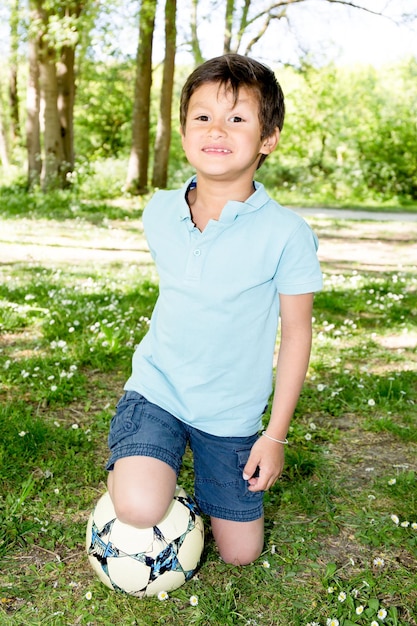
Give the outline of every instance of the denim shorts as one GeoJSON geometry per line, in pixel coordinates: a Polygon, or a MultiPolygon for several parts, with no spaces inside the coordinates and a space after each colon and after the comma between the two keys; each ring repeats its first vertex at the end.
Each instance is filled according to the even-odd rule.
{"type": "Polygon", "coordinates": [[[188,425],[134,391],[127,391],[120,400],[110,426],[109,439],[110,456],[106,470],[112,470],[117,460],[129,456],[148,456],[159,459],[171,466],[178,476],[187,442],[193,452],[194,464],[194,497],[201,511],[206,514],[222,519],[245,522],[259,519],[263,514],[263,492],[252,492],[248,490],[248,483],[242,477],[243,469],[248,459],[252,447],[258,437],[258,433],[248,437],[219,437],[203,432],[188,425]]]}

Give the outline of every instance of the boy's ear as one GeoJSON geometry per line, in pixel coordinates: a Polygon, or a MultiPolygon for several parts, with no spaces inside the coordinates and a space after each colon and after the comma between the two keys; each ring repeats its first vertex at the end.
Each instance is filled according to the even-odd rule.
{"type": "Polygon", "coordinates": [[[279,142],[280,136],[280,131],[278,127],[276,127],[274,132],[268,137],[264,139],[261,149],[260,153],[267,155],[273,152],[277,146],[279,142]]]}

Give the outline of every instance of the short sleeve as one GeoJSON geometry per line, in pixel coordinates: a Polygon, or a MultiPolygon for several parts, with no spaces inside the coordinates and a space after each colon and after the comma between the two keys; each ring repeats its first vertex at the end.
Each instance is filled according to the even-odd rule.
{"type": "Polygon", "coordinates": [[[302,218],[300,224],[291,235],[283,249],[275,276],[275,282],[278,292],[287,295],[295,295],[313,292],[321,290],[323,285],[322,274],[317,254],[318,246],[318,239],[316,235],[307,223],[302,218]]]}

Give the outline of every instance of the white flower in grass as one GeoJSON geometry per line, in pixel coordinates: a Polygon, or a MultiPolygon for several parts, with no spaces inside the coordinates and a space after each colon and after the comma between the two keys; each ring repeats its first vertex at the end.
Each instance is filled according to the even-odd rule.
{"type": "Polygon", "coordinates": [[[315,431],[317,428],[316,424],[312,422],[310,422],[309,426],[310,430],[315,431]]]}
{"type": "Polygon", "coordinates": [[[338,596],[338,600],[341,602],[344,602],[346,599],[346,593],[342,591],[341,591],[338,596]]]}
{"type": "Polygon", "coordinates": [[[390,516],[391,520],[395,523],[394,524],[398,525],[399,523],[399,519],[397,515],[393,514],[390,516]]]}
{"type": "Polygon", "coordinates": [[[55,385],[51,385],[50,390],[53,392],[57,390],[57,386],[55,385]]]}
{"type": "Polygon", "coordinates": [[[19,436],[22,437],[23,437],[27,434],[26,432],[22,430],[22,431],[19,432],[19,436]]]}
{"type": "Polygon", "coordinates": [[[406,528],[410,526],[410,522],[408,521],[404,521],[402,522],[401,522],[400,526],[406,528]]]}
{"type": "Polygon", "coordinates": [[[353,591],[351,592],[353,597],[356,598],[359,596],[359,590],[355,588],[356,589],[351,590],[353,591]]]}
{"type": "Polygon", "coordinates": [[[374,620],[372,621],[370,626],[379,626],[378,622],[374,620]]]}
{"type": "Polygon", "coordinates": [[[339,626],[339,620],[336,618],[328,618],[326,624],[326,626],[339,626]]]}
{"type": "Polygon", "coordinates": [[[362,614],[364,610],[364,606],[360,605],[357,608],[356,606],[356,611],[355,609],[357,615],[361,615],[362,614]]]}
{"type": "Polygon", "coordinates": [[[383,620],[385,619],[387,615],[387,611],[383,608],[382,608],[378,610],[377,615],[378,619],[383,620]]]}
{"type": "Polygon", "coordinates": [[[198,597],[194,595],[192,595],[189,600],[190,605],[193,606],[197,606],[198,604],[198,597]]]}
{"type": "Polygon", "coordinates": [[[158,594],[158,600],[163,601],[167,600],[169,597],[168,593],[165,591],[160,591],[158,594]]]}
{"type": "Polygon", "coordinates": [[[326,387],[326,385],[322,384],[318,384],[317,386],[317,390],[320,392],[324,391],[324,390],[326,387]]]}
{"type": "Polygon", "coordinates": [[[88,591],[85,595],[86,600],[91,600],[92,598],[92,592],[90,591],[88,591]]]}
{"type": "Polygon", "coordinates": [[[327,590],[327,593],[330,594],[334,593],[335,590],[333,586],[329,586],[327,590]]]}
{"type": "Polygon", "coordinates": [[[396,484],[396,480],[397,479],[393,478],[389,480],[388,481],[388,485],[390,485],[391,486],[396,484]]]}
{"type": "Polygon", "coordinates": [[[411,527],[413,530],[417,530],[417,522],[413,522],[412,524],[411,522],[411,527]]]}
{"type": "Polygon", "coordinates": [[[270,563],[266,560],[265,559],[262,563],[262,567],[266,568],[266,569],[270,568],[270,563]]]}
{"type": "Polygon", "coordinates": [[[368,400],[368,406],[375,406],[375,400],[371,398],[371,399],[368,400]]]}
{"type": "Polygon", "coordinates": [[[312,437],[311,433],[306,433],[304,437],[305,439],[305,440],[309,441],[313,438],[312,437]]]}
{"type": "Polygon", "coordinates": [[[384,567],[385,563],[384,559],[381,557],[376,557],[373,561],[374,566],[378,568],[380,568],[384,567]]]}
{"type": "Polygon", "coordinates": [[[75,424],[72,424],[71,428],[74,430],[76,430],[80,427],[79,426],[77,423],[73,423],[75,424]]]}
{"type": "Polygon", "coordinates": [[[271,555],[274,555],[276,552],[276,546],[275,544],[271,546],[271,555]]]}

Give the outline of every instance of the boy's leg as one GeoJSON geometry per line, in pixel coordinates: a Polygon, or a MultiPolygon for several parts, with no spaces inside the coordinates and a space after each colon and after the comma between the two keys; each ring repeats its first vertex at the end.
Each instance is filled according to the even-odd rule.
{"type": "Polygon", "coordinates": [[[133,526],[144,528],[156,525],[164,516],[174,496],[177,478],[187,441],[187,435],[181,422],[175,417],[136,392],[127,391],[118,403],[116,412],[111,421],[109,437],[110,458],[107,465],[108,473],[108,488],[117,516],[121,521],[133,526]]]}
{"type": "Polygon", "coordinates": [[[195,496],[198,504],[203,512],[211,517],[213,534],[221,556],[226,562],[244,565],[254,561],[262,553],[264,537],[263,502],[263,492],[249,492],[247,481],[243,479],[243,471],[258,435],[247,437],[219,437],[191,428],[190,435],[190,443],[194,456],[195,484],[195,496]]]}
{"type": "Polygon", "coordinates": [[[225,562],[238,565],[246,565],[251,563],[259,557],[262,551],[264,542],[264,521],[263,517],[257,520],[246,522],[238,522],[211,517],[211,522],[213,535],[222,558],[225,562]]]}
{"type": "Polygon", "coordinates": [[[147,528],[158,524],[164,516],[174,496],[176,485],[176,473],[168,464],[155,458],[143,456],[131,456],[116,460],[113,470],[109,472],[108,481],[108,488],[118,519],[122,522],[140,528],[147,528]]]}

